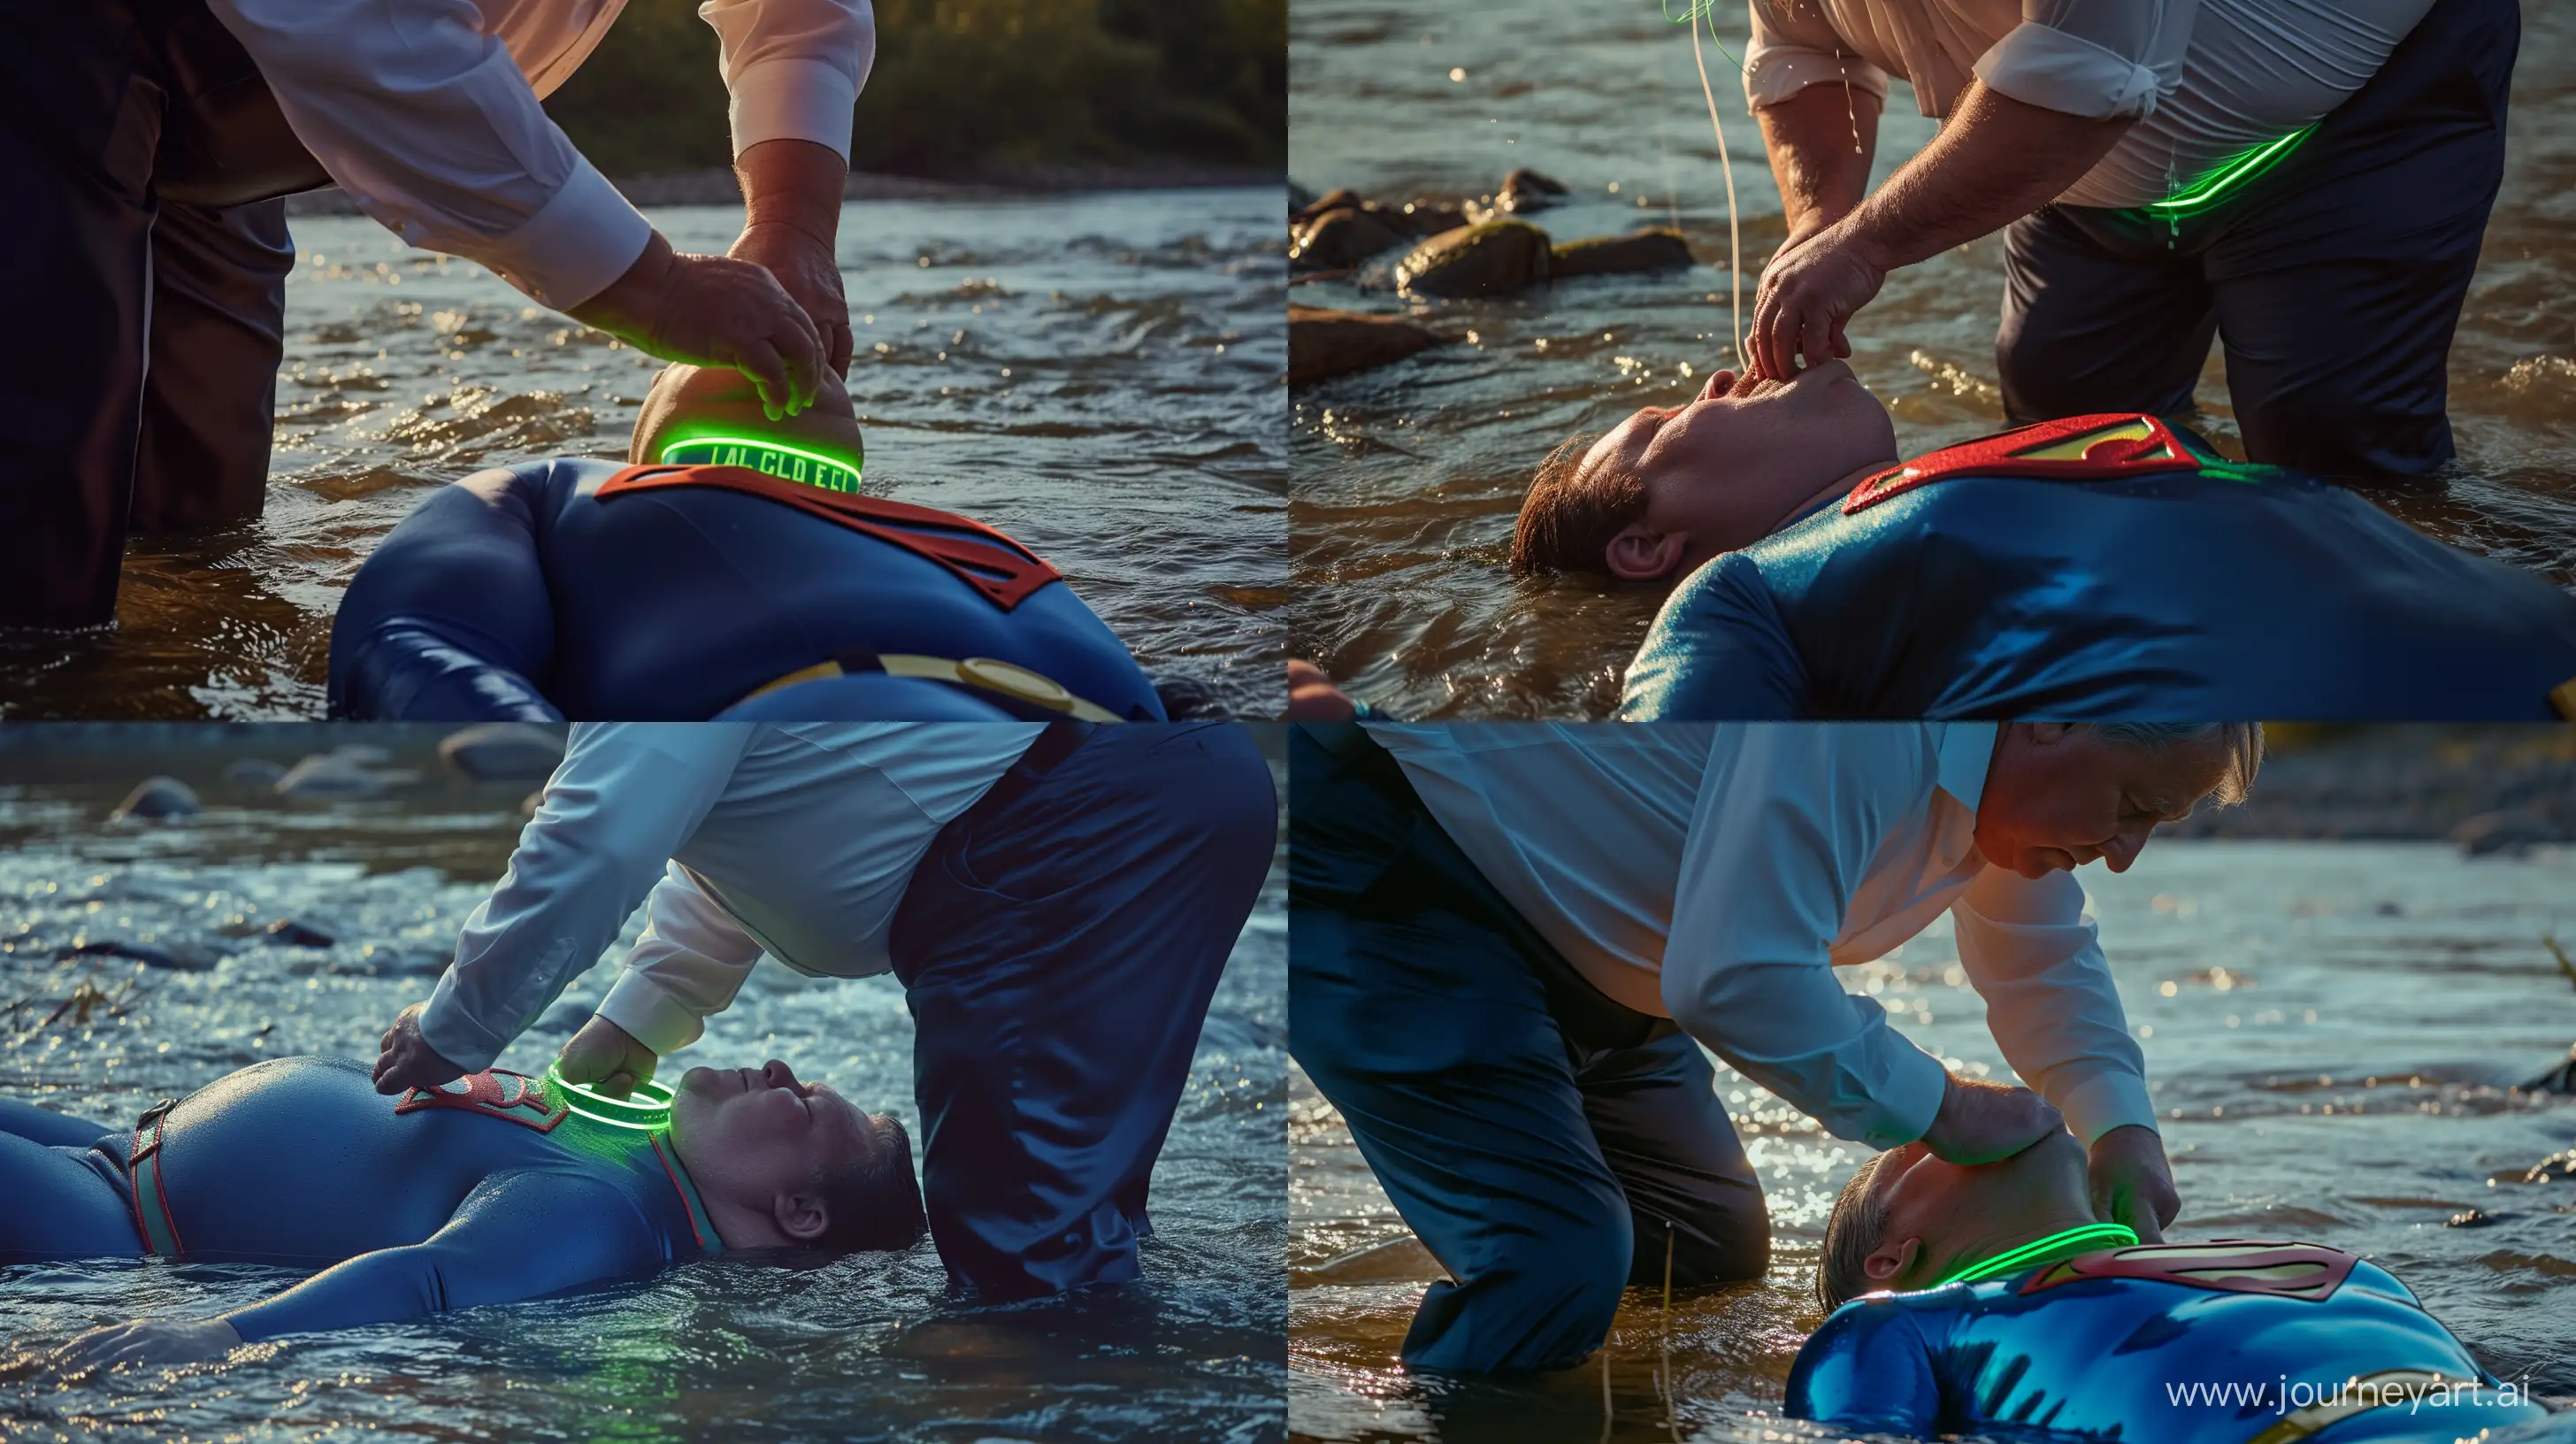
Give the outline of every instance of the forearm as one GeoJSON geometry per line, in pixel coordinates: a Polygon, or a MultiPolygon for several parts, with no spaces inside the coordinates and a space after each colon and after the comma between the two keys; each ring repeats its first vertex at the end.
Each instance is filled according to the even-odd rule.
{"type": "Polygon", "coordinates": [[[834,245],[849,167],[840,155],[825,144],[807,140],[777,139],[755,144],[737,157],[736,168],[746,201],[746,228],[772,224],[787,226],[829,247],[834,245]]]}
{"type": "Polygon", "coordinates": [[[2090,171],[2134,123],[2129,116],[2088,119],[2017,101],[1974,81],[1937,137],[1850,215],[1852,239],[1882,272],[1910,265],[1993,232],[2050,202],[2090,171]]]}
{"type": "Polygon", "coordinates": [[[1881,108],[1881,98],[1868,90],[1820,84],[1807,87],[1784,100],[1755,109],[1791,237],[1838,222],[1862,202],[1872,161],[1881,108]]]}

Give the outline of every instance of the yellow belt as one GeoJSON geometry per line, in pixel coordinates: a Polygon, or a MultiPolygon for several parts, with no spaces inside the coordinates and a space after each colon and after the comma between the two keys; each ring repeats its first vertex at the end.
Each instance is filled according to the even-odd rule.
{"type": "MultiPolygon", "coordinates": [[[[1032,670],[991,658],[947,659],[918,654],[878,654],[878,670],[893,676],[929,679],[1002,695],[1018,702],[1087,722],[1116,723],[1127,719],[1074,694],[1054,680],[1032,670]]],[[[838,661],[828,661],[783,675],[746,695],[744,701],[797,683],[854,674],[838,661]]]]}

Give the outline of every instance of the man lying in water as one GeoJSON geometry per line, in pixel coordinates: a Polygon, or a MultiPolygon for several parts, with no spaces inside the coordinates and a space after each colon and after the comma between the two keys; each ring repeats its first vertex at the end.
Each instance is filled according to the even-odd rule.
{"type": "Polygon", "coordinates": [[[110,1128],[5,1099],[0,1112],[0,1262],[146,1255],[318,1267],[323,1271],[259,1303],[205,1320],[144,1320],[89,1331],[64,1349],[58,1366],[73,1370],[217,1357],[240,1343],[548,1296],[735,1250],[798,1247],[838,1251],[905,1248],[925,1230],[905,1128],[772,1061],[757,1070],[689,1069],[661,1122],[622,1108],[581,1102],[548,1080],[494,1070],[394,1099],[377,1094],[363,1061],[308,1057],[264,1061],[146,1112],[138,1125],[110,1128]]]}
{"type": "Polygon", "coordinates": [[[1626,675],[1621,715],[1633,721],[1801,718],[2543,718],[2576,714],[2576,599],[2537,576],[2433,541],[2346,489],[2276,468],[2236,465],[2151,416],[2107,416],[2052,422],[1900,463],[1888,411],[1836,360],[1780,383],[1719,372],[1690,404],[1642,409],[1599,440],[1573,439],[1541,466],[1519,513],[1512,570],[1590,572],[1673,589],[1626,675]]]}
{"type": "Polygon", "coordinates": [[[2388,1272],[2349,1253],[2313,1244],[2227,1240],[2142,1246],[2115,1225],[2098,1225],[2088,1197],[2086,1149],[2062,1131],[2005,1160],[1976,1167],[1948,1164],[1914,1142],[1873,1157],[1846,1183],[1829,1220],[1817,1289],[1830,1316],[1800,1350],[1789,1377],[1786,1413],[1856,1431],[1930,1436],[2007,1430],[2157,1444],[2279,1444],[2316,1435],[2317,1444],[2461,1438],[2546,1417],[2521,1389],[2500,1383],[2388,1272]]]}

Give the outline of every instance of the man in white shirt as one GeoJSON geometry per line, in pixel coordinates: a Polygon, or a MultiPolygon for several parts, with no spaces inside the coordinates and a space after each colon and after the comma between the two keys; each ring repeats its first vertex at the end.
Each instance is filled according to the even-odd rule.
{"type": "Polygon", "coordinates": [[[1789,237],[1764,272],[1748,339],[1752,365],[1772,378],[1850,352],[1844,327],[1893,271],[2005,228],[2006,284],[1997,352],[2007,414],[2018,423],[2105,412],[2187,412],[2214,333],[2225,338],[2229,393],[2251,458],[2329,476],[2428,473],[2454,454],[2445,411],[2447,353],[2502,171],[2507,94],[2520,31],[2516,0],[1750,0],[1753,33],[1744,78],[1782,196],[1789,237]],[[1873,143],[1890,75],[1909,80],[1924,114],[1946,118],[1941,134],[1864,201],[1873,143]]]}
{"type": "Polygon", "coordinates": [[[2152,1240],[2178,1209],[2142,1067],[2071,869],[2097,858],[2125,871],[2153,829],[2208,796],[2239,797],[2260,763],[2254,724],[1881,724],[1299,726],[1291,730],[1291,1037],[1293,1054],[1336,1109],[1400,1213],[1452,1277],[1429,1288],[1402,1351],[1414,1368],[1485,1372],[1570,1367],[1601,1343],[1628,1282],[1692,1285],[1761,1276],[1770,1250],[1763,1194],[1718,1097],[1704,1046],[1838,1136],[1881,1148],[1920,1139],[1938,1156],[1963,1164],[2004,1158],[2065,1126],[2088,1146],[2095,1207],[2152,1240]],[[2035,1093],[1958,1076],[1891,1028],[1877,1000],[1844,993],[1830,968],[1885,956],[1946,911],[2000,1048],[2035,1093]]]}
{"type": "Polygon", "coordinates": [[[810,404],[825,369],[846,370],[851,342],[834,248],[855,102],[875,53],[870,0],[708,0],[699,11],[717,31],[748,221],[727,257],[680,255],[572,146],[539,105],[599,44],[623,0],[8,0],[0,6],[0,167],[13,188],[11,222],[0,230],[0,306],[29,338],[0,358],[0,412],[13,442],[0,457],[0,626],[79,627],[111,622],[126,536],[255,518],[264,500],[287,276],[295,262],[280,196],[334,182],[405,242],[482,263],[539,302],[667,359],[735,367],[754,379],[772,416],[810,404]]]}
{"type": "Polygon", "coordinates": [[[1184,1085],[1207,1005],[1274,852],[1277,807],[1268,769],[1246,729],[1228,724],[616,724],[579,727],[503,877],[460,932],[456,958],[426,1002],[407,1009],[387,1032],[375,1076],[380,1092],[433,1087],[489,1066],[611,942],[640,900],[649,920],[616,982],[556,1061],[565,1078],[622,1093],[700,1036],[705,1018],[728,1007],[763,954],[804,973],[846,978],[893,972],[916,1022],[915,1071],[929,1229],[955,1288],[989,1302],[1135,1278],[1150,1172],[1184,1085]]]}

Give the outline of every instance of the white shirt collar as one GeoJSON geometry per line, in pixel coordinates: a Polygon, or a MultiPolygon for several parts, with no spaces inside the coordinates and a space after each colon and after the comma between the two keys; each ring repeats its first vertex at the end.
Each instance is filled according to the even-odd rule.
{"type": "Polygon", "coordinates": [[[1997,737],[1998,724],[1990,722],[1929,723],[1936,752],[1936,784],[1973,812],[1978,810],[1997,737]]]}

